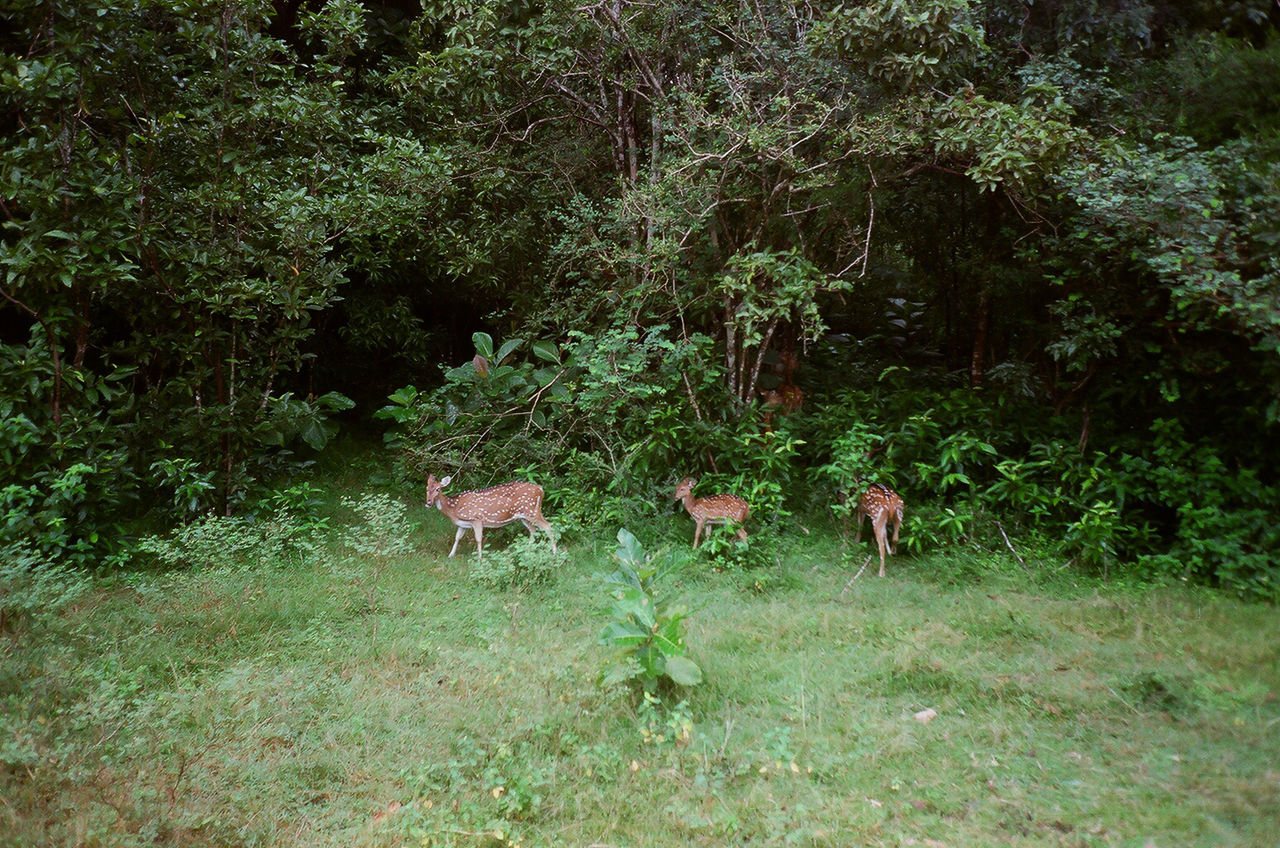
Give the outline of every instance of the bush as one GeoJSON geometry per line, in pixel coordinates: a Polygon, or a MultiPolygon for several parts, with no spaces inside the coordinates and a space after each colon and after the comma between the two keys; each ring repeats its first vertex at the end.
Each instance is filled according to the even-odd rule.
{"type": "Polygon", "coordinates": [[[343,543],[361,554],[377,557],[403,556],[412,550],[411,536],[416,525],[409,523],[405,506],[385,493],[364,494],[361,498],[344,497],[341,501],[342,505],[353,510],[362,518],[364,522],[348,527],[342,534],[343,543]]]}
{"type": "Polygon", "coordinates": [[[545,539],[528,537],[523,535],[504,548],[491,549],[489,554],[476,558],[470,569],[470,576],[472,580],[491,589],[524,589],[549,583],[553,574],[565,565],[568,556],[563,551],[554,554],[545,539]]]}
{"type": "Polygon", "coordinates": [[[55,562],[29,545],[11,544],[0,549],[0,632],[5,632],[21,623],[34,621],[46,616],[52,616],[74,601],[89,588],[90,579],[85,573],[55,562]]]}
{"type": "Polygon", "coordinates": [[[150,555],[166,566],[233,570],[283,564],[320,553],[320,537],[327,528],[327,523],[312,512],[314,490],[303,484],[270,495],[261,505],[263,509],[259,513],[240,516],[206,515],[167,534],[146,536],[137,542],[137,551],[150,555]]]}
{"type": "Polygon", "coordinates": [[[699,666],[687,657],[682,632],[682,622],[687,613],[684,607],[656,595],[658,579],[668,572],[654,564],[652,556],[646,556],[641,543],[625,528],[619,530],[617,556],[620,568],[611,574],[598,576],[610,589],[613,603],[608,613],[609,621],[600,633],[599,643],[616,649],[601,678],[605,686],[628,682],[637,682],[645,693],[654,693],[664,678],[679,686],[691,686],[702,682],[702,672],[699,666]]]}

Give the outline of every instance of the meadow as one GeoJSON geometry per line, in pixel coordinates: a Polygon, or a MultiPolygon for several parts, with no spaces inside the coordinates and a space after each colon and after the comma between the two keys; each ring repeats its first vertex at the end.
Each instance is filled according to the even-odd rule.
{"type": "Polygon", "coordinates": [[[613,568],[613,538],[565,532],[561,557],[538,559],[516,529],[490,532],[483,565],[466,539],[457,558],[446,559],[453,530],[437,512],[389,499],[380,514],[346,503],[312,525],[262,531],[257,547],[232,544],[244,526],[171,539],[169,563],[94,577],[57,602],[9,614],[0,637],[0,846],[980,846],[1269,846],[1280,831],[1280,613],[1196,587],[1133,586],[1081,575],[1059,561],[970,546],[890,559],[887,577],[850,578],[872,545],[847,552],[833,527],[779,532],[773,566],[734,570],[686,553],[693,524],[676,511],[635,532],[653,554],[679,564],[662,586],[687,606],[685,645],[706,676],[701,686],[665,689],[657,702],[599,681],[609,651],[597,643],[610,598],[598,575],[613,568]],[[548,567],[505,582],[496,571],[504,551],[519,551],[548,567]]]}

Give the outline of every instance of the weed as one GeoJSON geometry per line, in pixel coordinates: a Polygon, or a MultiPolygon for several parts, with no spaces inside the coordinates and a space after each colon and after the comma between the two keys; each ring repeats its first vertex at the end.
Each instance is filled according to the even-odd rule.
{"type": "Polygon", "coordinates": [[[608,614],[610,619],[600,634],[598,642],[616,649],[601,678],[606,687],[629,681],[637,681],[647,693],[653,693],[663,677],[678,686],[691,686],[702,682],[702,672],[699,666],[686,656],[681,624],[686,615],[685,608],[656,595],[658,581],[663,572],[645,553],[640,543],[625,527],[618,531],[617,570],[599,578],[610,587],[613,603],[608,614]]]}
{"type": "Polygon", "coordinates": [[[0,634],[14,627],[43,618],[53,618],[88,590],[91,583],[87,575],[68,566],[50,561],[48,556],[27,545],[11,544],[0,549],[0,634]]]}
{"type": "Polygon", "coordinates": [[[554,573],[563,568],[567,560],[567,552],[554,553],[544,542],[522,536],[504,548],[491,549],[485,557],[477,557],[470,568],[471,579],[480,584],[494,590],[513,588],[524,589],[549,583],[554,573]]]}

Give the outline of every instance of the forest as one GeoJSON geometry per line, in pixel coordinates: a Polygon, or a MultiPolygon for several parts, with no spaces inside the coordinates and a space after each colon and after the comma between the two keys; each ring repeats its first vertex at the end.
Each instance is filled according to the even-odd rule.
{"type": "Polygon", "coordinates": [[[670,488],[686,473],[750,500],[763,537],[847,517],[850,492],[875,481],[893,486],[908,502],[907,553],[971,544],[1049,552],[1081,572],[1210,585],[1255,601],[1280,599],[1280,116],[1280,5],[1272,0],[883,0],[878,2],[534,0],[159,0],[8,3],[3,5],[0,291],[0,546],[26,563],[120,569],[142,556],[145,534],[218,516],[261,516],[344,429],[385,441],[402,491],[419,493],[431,471],[472,489],[518,477],[542,483],[557,522],[609,540],[619,525],[671,515],[670,488]]]}

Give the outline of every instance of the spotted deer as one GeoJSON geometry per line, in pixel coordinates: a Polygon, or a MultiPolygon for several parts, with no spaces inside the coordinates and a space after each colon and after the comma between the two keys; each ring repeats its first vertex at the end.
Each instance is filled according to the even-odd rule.
{"type": "Polygon", "coordinates": [[[529,531],[531,539],[536,535],[535,526],[544,530],[551,538],[553,553],[558,551],[553,527],[542,517],[541,508],[544,491],[539,485],[528,482],[511,482],[484,489],[464,492],[452,497],[444,495],[442,490],[452,482],[450,475],[438,480],[429,473],[426,501],[429,506],[434,504],[457,528],[455,540],[448,557],[454,557],[460,540],[469,528],[474,531],[478,556],[482,556],[483,532],[485,528],[495,528],[521,521],[529,531]]]}
{"type": "MultiPolygon", "coordinates": [[[[750,508],[746,501],[734,495],[722,494],[713,495],[703,498],[694,498],[692,491],[697,482],[696,478],[686,477],[677,485],[674,496],[676,500],[682,500],[687,511],[696,523],[693,546],[696,550],[705,525],[716,524],[728,525],[732,522],[741,525],[747,520],[750,508]]],[[[739,540],[745,541],[747,536],[746,530],[739,526],[736,531],[739,540]]]]}
{"type": "Polygon", "coordinates": [[[765,427],[771,427],[773,417],[776,411],[784,415],[789,415],[799,410],[803,404],[805,397],[804,392],[798,387],[789,383],[784,383],[773,389],[760,389],[759,393],[763,402],[765,427]]]}
{"type": "Polygon", "coordinates": [[[899,531],[903,519],[904,503],[901,497],[889,487],[878,483],[872,485],[859,496],[856,507],[857,525],[855,543],[860,542],[864,518],[870,518],[880,556],[880,577],[885,576],[886,548],[890,554],[895,553],[899,538],[899,531]],[[893,525],[892,548],[887,544],[887,526],[891,521],[893,525]]]}

